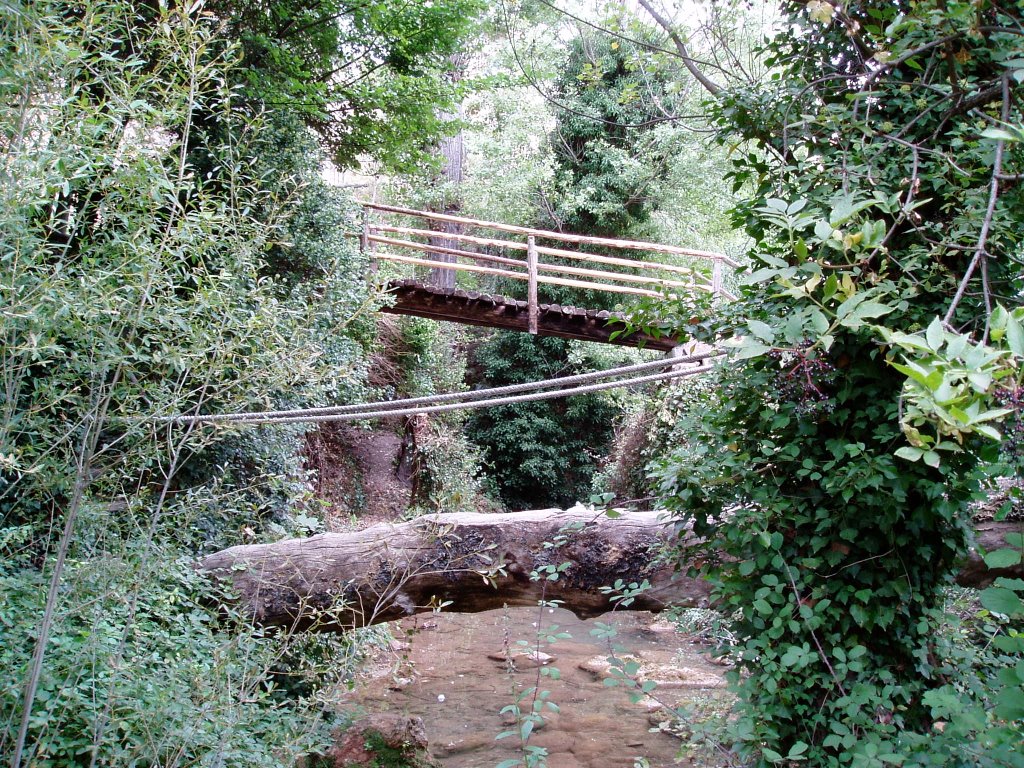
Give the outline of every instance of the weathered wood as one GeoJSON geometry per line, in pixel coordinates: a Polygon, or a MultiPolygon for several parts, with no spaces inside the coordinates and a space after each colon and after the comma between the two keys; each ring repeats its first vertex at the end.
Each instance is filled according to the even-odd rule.
{"type": "Polygon", "coordinates": [[[431,244],[410,241],[370,234],[367,239],[371,242],[433,253],[441,253],[457,257],[521,267],[526,265],[525,260],[493,256],[492,255],[452,248],[443,247],[431,244]]]}
{"type": "Polygon", "coordinates": [[[634,268],[635,269],[670,272],[692,276],[700,273],[692,268],[642,260],[635,260],[608,256],[579,251],[542,246],[538,246],[538,253],[545,255],[550,255],[566,259],[634,268]]]}
{"type": "MultiPolygon", "coordinates": [[[[494,306],[483,306],[459,299],[457,295],[409,279],[389,283],[388,290],[395,298],[394,304],[380,308],[385,313],[414,316],[486,327],[529,332],[527,302],[497,296],[494,306]]],[[[570,316],[564,315],[560,308],[541,303],[538,307],[538,335],[630,346],[662,351],[669,351],[679,343],[676,339],[665,337],[656,338],[645,333],[620,334],[613,339],[611,334],[624,329],[624,325],[605,309],[595,313],[580,308],[570,316]]]]}
{"type": "MultiPolygon", "coordinates": [[[[534,280],[538,283],[574,287],[606,292],[653,297],[661,297],[661,293],[645,289],[537,275],[534,280]]],[[[539,265],[541,269],[591,275],[612,280],[645,282],[668,286],[678,285],[707,292],[711,291],[711,287],[697,283],[685,284],[652,278],[589,270],[580,270],[547,265],[539,265]]],[[[519,280],[531,281],[529,273],[525,273],[453,262],[445,270],[462,271],[497,275],[519,280]]],[[[419,266],[437,266],[435,261],[381,252],[376,255],[380,259],[419,266]]],[[[487,257],[481,260],[509,263],[529,267],[529,262],[487,257]]],[[[422,246],[423,250],[470,254],[450,249],[422,246]]],[[[382,242],[388,238],[370,239],[374,242],[382,242]]]]}
{"type": "Polygon", "coordinates": [[[528,332],[533,335],[537,335],[539,314],[538,301],[538,257],[534,235],[529,235],[527,241],[528,300],[528,332]]]}
{"type": "MultiPolygon", "coordinates": [[[[641,260],[634,260],[571,250],[542,246],[537,246],[538,253],[589,262],[628,267],[643,270],[665,271],[688,275],[698,274],[696,270],[688,267],[641,260]]],[[[451,239],[487,246],[522,251],[528,247],[524,242],[482,237],[460,233],[450,235],[451,239]]],[[[384,225],[375,225],[372,229],[376,232],[388,232],[418,236],[429,236],[433,231],[416,228],[384,225]]]]}
{"type": "MultiPolygon", "coordinates": [[[[563,265],[541,264],[540,269],[546,271],[587,277],[602,278],[616,281],[658,285],[671,287],[692,288],[698,287],[697,283],[678,281],[646,276],[587,269],[563,265]]],[[[706,286],[704,290],[709,290],[711,286],[706,286]]]]}
{"type": "MultiPolygon", "coordinates": [[[[653,587],[637,596],[630,608],[657,611],[669,605],[706,605],[710,594],[707,583],[678,573],[674,562],[656,557],[667,540],[678,541],[674,528],[653,512],[625,512],[616,520],[580,507],[569,511],[547,510],[500,514],[438,514],[400,523],[384,523],[359,531],[230,548],[204,558],[199,568],[228,582],[259,624],[287,624],[329,631],[369,625],[444,606],[450,611],[477,612],[509,605],[535,605],[539,599],[563,601],[564,607],[584,618],[611,611],[615,603],[600,589],[621,580],[627,584],[647,579],[653,587]],[[556,581],[530,579],[531,572],[570,563],[556,581]]],[[[997,575],[1024,576],[1022,566],[989,572],[975,550],[961,569],[957,581],[967,586],[983,586],[997,575]]],[[[980,523],[976,539],[985,550],[999,548],[1006,532],[1020,530],[1021,523],[980,523]]]]}
{"type": "Polygon", "coordinates": [[[362,210],[362,230],[360,240],[360,251],[370,257],[368,264],[368,268],[371,273],[376,271],[377,264],[375,259],[370,252],[370,210],[364,207],[362,210]]]}
{"type": "MultiPolygon", "coordinates": [[[[484,267],[476,265],[460,264],[452,262],[444,271],[464,271],[502,276],[520,280],[526,280],[528,276],[524,273],[519,273],[497,268],[484,267]]],[[[378,259],[420,266],[429,266],[436,269],[436,261],[382,252],[378,252],[377,257],[378,259]]]]}
{"type": "Polygon", "coordinates": [[[669,604],[705,605],[710,591],[704,582],[675,574],[673,566],[658,562],[655,556],[671,530],[652,512],[631,512],[613,520],[598,513],[580,509],[571,511],[548,510],[500,514],[444,514],[422,517],[406,523],[384,523],[359,531],[286,540],[272,544],[233,547],[204,558],[199,568],[229,581],[260,624],[288,624],[330,630],[364,626],[426,611],[443,604],[451,611],[477,612],[509,605],[535,605],[540,598],[564,601],[564,607],[583,617],[609,612],[614,604],[600,589],[621,579],[627,583],[648,579],[654,587],[637,597],[631,608],[659,611],[669,604]],[[565,562],[572,564],[557,581],[530,580],[531,571],[565,562]],[[557,548],[544,547],[564,534],[567,543],[557,548]],[[570,523],[581,527],[577,532],[564,532],[570,523]]]}
{"type": "MultiPolygon", "coordinates": [[[[622,286],[605,284],[586,281],[540,275],[537,279],[539,283],[607,292],[661,298],[662,294],[652,290],[622,286]]],[[[696,284],[694,288],[708,290],[696,284]]]]}
{"type": "Polygon", "coordinates": [[[526,236],[533,235],[540,238],[631,250],[636,250],[683,255],[699,258],[721,261],[731,267],[738,268],[739,264],[724,254],[642,241],[624,240],[555,232],[480,220],[466,217],[426,212],[395,206],[366,202],[361,205],[381,211],[406,215],[427,219],[514,233],[526,236]]]}
{"type": "Polygon", "coordinates": [[[998,576],[1017,577],[1024,577],[1024,565],[1003,569],[988,569],[978,551],[979,547],[982,551],[988,552],[1007,547],[1005,536],[1009,533],[1024,533],[1024,521],[998,522],[990,520],[976,520],[974,524],[974,536],[976,544],[971,553],[958,572],[956,579],[958,585],[970,587],[988,587],[998,576]]]}

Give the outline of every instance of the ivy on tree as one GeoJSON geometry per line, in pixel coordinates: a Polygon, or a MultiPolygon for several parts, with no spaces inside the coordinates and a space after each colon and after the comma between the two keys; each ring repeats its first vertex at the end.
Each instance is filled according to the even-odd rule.
{"type": "MultiPolygon", "coordinates": [[[[708,340],[737,337],[734,361],[721,375],[719,390],[686,414],[685,441],[660,463],[656,478],[670,508],[706,539],[707,571],[727,609],[737,610],[739,717],[735,729],[739,751],[759,764],[860,765],[1018,765],[1024,690],[1019,672],[1020,637],[1011,622],[998,631],[1004,671],[985,694],[961,696],[952,684],[959,671],[940,639],[942,589],[968,542],[968,507],[982,476],[1001,456],[992,437],[1002,419],[1019,417],[1006,393],[1019,391],[1022,355],[1008,340],[1019,333],[1021,200],[1021,10],[1016,5],[990,2],[784,3],[785,22],[762,50],[772,75],[750,88],[712,89],[720,136],[733,150],[733,180],[744,198],[735,219],[753,239],[741,300],[727,309],[708,340]]],[[[1022,617],[1017,581],[1007,580],[985,599],[1012,622],[1022,617]]]]}

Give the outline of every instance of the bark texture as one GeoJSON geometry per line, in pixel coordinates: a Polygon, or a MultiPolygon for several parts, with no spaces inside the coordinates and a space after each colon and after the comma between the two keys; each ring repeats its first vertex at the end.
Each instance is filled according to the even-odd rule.
{"type": "Polygon", "coordinates": [[[377,525],[353,533],[326,534],[263,545],[236,546],[208,556],[200,564],[201,569],[231,581],[241,600],[251,609],[256,622],[335,630],[370,625],[443,606],[449,611],[478,612],[506,606],[535,605],[540,598],[563,601],[565,607],[583,618],[609,612],[615,604],[599,589],[620,579],[627,583],[648,579],[654,587],[638,596],[630,608],[657,611],[669,604],[705,605],[710,591],[705,582],[674,573],[674,563],[659,561],[657,554],[672,531],[654,512],[632,512],[615,519],[586,510],[543,510],[501,514],[437,514],[402,523],[377,525]],[[572,566],[555,581],[532,581],[531,571],[566,562],[572,566]],[[565,537],[561,546],[546,546],[565,537]]]}
{"type": "MultiPolygon", "coordinates": [[[[614,519],[580,508],[568,511],[546,510],[499,514],[466,513],[429,515],[408,522],[379,524],[360,531],[328,534],[267,544],[231,547],[201,560],[200,569],[230,582],[257,622],[267,625],[286,624],[332,632],[365,626],[439,608],[460,612],[477,612],[508,606],[536,605],[539,599],[557,600],[581,618],[609,612],[616,604],[602,589],[621,580],[627,584],[647,579],[654,586],[636,597],[630,609],[659,611],[671,604],[686,606],[707,605],[710,591],[706,583],[677,572],[675,560],[657,557],[664,543],[674,538],[674,528],[652,512],[627,512],[614,519]],[[531,572],[568,562],[571,566],[554,581],[530,579],[531,572]]],[[[978,554],[972,553],[956,579],[963,586],[986,586],[997,575],[1024,575],[1021,566],[996,572],[987,569],[978,554]]],[[[1020,528],[1021,523],[978,522],[978,541],[986,551],[1001,547],[1004,534],[1020,528]]]]}

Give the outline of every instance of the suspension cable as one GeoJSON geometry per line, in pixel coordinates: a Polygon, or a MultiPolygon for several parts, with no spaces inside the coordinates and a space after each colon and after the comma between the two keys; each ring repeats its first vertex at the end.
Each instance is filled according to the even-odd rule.
{"type": "MultiPolygon", "coordinates": [[[[352,421],[410,415],[446,412],[463,409],[471,409],[559,398],[618,388],[634,386],[659,381],[710,372],[710,366],[683,370],[675,370],[656,374],[551,391],[463,402],[396,409],[275,417],[264,413],[254,412],[227,423],[260,424],[326,423],[331,422],[352,421]]],[[[226,423],[207,416],[181,417],[182,423],[226,423]]]]}
{"type": "MultiPolygon", "coordinates": [[[[663,359],[589,373],[493,388],[369,403],[301,409],[217,414],[184,415],[159,417],[159,421],[186,424],[192,423],[247,422],[255,421],[262,423],[292,419],[282,423],[293,423],[297,421],[317,421],[319,417],[348,415],[353,418],[335,420],[353,420],[357,418],[368,418],[363,413],[402,415],[427,411],[411,407],[422,404],[429,407],[454,401],[475,401],[528,391],[588,383],[646,370],[688,364],[698,364],[724,353],[716,351],[684,357],[663,359]]],[[[560,392],[554,396],[565,396],[560,392]]]]}

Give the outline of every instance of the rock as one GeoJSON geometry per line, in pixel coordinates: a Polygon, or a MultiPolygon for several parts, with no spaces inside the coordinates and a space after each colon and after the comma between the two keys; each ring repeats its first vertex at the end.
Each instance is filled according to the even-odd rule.
{"type": "Polygon", "coordinates": [[[508,662],[509,656],[516,669],[533,668],[550,664],[556,660],[556,656],[544,652],[533,650],[527,651],[512,651],[507,657],[504,652],[488,654],[487,658],[491,660],[499,662],[504,665],[508,662]]]}
{"type": "Polygon", "coordinates": [[[643,630],[655,637],[671,637],[677,633],[677,628],[674,622],[661,619],[653,621],[643,630]]]}
{"type": "Polygon", "coordinates": [[[711,653],[704,653],[701,657],[709,663],[717,666],[731,668],[735,666],[732,660],[726,656],[717,656],[711,653]]]}
{"type": "Polygon", "coordinates": [[[657,712],[665,708],[663,703],[650,697],[644,697],[637,705],[646,711],[646,712],[651,713],[657,712]]]}
{"type": "Polygon", "coordinates": [[[470,734],[465,737],[437,746],[435,749],[443,755],[450,756],[469,753],[487,748],[495,742],[495,734],[491,732],[470,734]]]}
{"type": "Polygon", "coordinates": [[[427,754],[427,741],[422,718],[385,714],[373,714],[359,719],[337,737],[337,741],[327,754],[329,765],[333,768],[366,768],[382,766],[403,766],[407,768],[438,768],[427,754]]]}
{"type": "MultiPolygon", "coordinates": [[[[726,681],[721,671],[717,669],[700,669],[691,665],[661,664],[654,664],[638,657],[625,657],[624,661],[638,661],[640,666],[635,678],[640,682],[653,681],[659,689],[694,688],[722,688],[726,686],[726,681]]],[[[612,666],[607,657],[596,656],[579,664],[579,669],[590,674],[596,680],[619,677],[611,672],[612,666]]]]}

